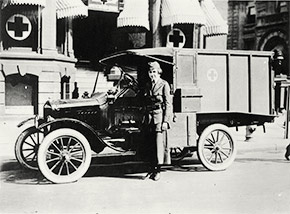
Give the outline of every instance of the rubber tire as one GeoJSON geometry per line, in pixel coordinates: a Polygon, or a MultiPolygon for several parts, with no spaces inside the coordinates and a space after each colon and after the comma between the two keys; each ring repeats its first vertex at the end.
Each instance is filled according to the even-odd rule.
{"type": "Polygon", "coordinates": [[[41,172],[46,179],[54,183],[60,184],[61,183],[67,183],[74,182],[80,179],[87,171],[90,165],[91,161],[91,150],[90,145],[87,139],[79,132],[75,130],[67,128],[63,128],[50,132],[44,139],[39,148],[38,157],[38,165],[41,172]],[[50,170],[46,163],[47,150],[53,141],[57,138],[61,137],[62,136],[69,136],[74,138],[78,140],[81,144],[84,150],[85,155],[84,153],[85,158],[83,162],[76,171],[71,174],[66,176],[62,175],[57,175],[50,170]]]}
{"type": "Polygon", "coordinates": [[[30,135],[38,132],[38,130],[33,126],[24,130],[18,137],[15,143],[15,145],[14,150],[16,159],[19,163],[19,164],[28,169],[34,170],[38,170],[37,160],[36,159],[35,164],[29,164],[24,158],[22,147],[23,147],[23,143],[30,135]]]}
{"type": "Polygon", "coordinates": [[[199,138],[198,145],[197,155],[203,166],[209,170],[214,171],[221,171],[227,169],[233,162],[236,156],[237,150],[236,145],[236,141],[234,137],[231,133],[231,130],[226,126],[222,124],[213,124],[204,129],[204,130],[199,138]],[[221,164],[210,163],[204,156],[203,153],[204,148],[203,147],[204,143],[206,140],[207,136],[211,134],[212,132],[218,130],[224,132],[231,141],[232,145],[231,144],[232,151],[230,157],[226,159],[226,161],[221,164]]]}

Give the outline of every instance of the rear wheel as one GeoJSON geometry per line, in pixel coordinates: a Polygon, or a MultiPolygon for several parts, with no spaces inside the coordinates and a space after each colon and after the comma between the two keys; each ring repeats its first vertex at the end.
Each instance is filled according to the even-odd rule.
{"type": "Polygon", "coordinates": [[[208,169],[213,171],[224,170],[230,166],[234,160],[237,152],[235,144],[235,140],[230,131],[229,128],[224,125],[220,124],[214,124],[207,127],[202,133],[199,139],[198,144],[198,156],[200,160],[204,167],[208,169]]]}
{"type": "Polygon", "coordinates": [[[79,132],[72,129],[67,128],[63,128],[54,131],[48,134],[44,139],[42,143],[39,148],[38,157],[38,162],[39,168],[43,175],[49,180],[54,183],[67,183],[76,181],[82,177],[87,171],[90,165],[91,159],[91,149],[89,144],[86,138],[79,132]]]}
{"type": "Polygon", "coordinates": [[[34,127],[30,127],[26,129],[18,136],[18,137],[15,144],[15,156],[17,160],[23,167],[34,170],[38,170],[37,159],[38,148],[44,137],[44,133],[40,130],[39,130],[34,127]]]}

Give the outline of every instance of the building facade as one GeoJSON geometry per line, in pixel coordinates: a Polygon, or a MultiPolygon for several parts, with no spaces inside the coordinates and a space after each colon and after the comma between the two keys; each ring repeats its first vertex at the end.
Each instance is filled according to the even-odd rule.
{"type": "Polygon", "coordinates": [[[273,51],[274,61],[278,57],[283,58],[282,67],[276,74],[281,73],[289,76],[288,66],[289,58],[289,14],[288,10],[289,6],[289,1],[283,1],[279,0],[273,1],[252,0],[248,1],[230,0],[228,2],[228,21],[229,31],[227,43],[228,49],[254,50],[269,51],[273,51]]]}
{"type": "Polygon", "coordinates": [[[79,97],[85,92],[90,94],[95,87],[99,91],[108,89],[113,83],[107,81],[105,73],[98,64],[98,60],[114,52],[132,48],[158,47],[163,46],[183,48],[225,48],[226,43],[227,25],[211,0],[118,0],[0,0],[0,115],[13,114],[42,114],[42,108],[47,99],[72,99],[72,93],[77,86],[79,92],[74,94],[74,98],[79,97]],[[219,38],[221,42],[211,42],[214,38],[219,38]],[[93,83],[97,81],[97,86],[93,83]]]}
{"type": "Polygon", "coordinates": [[[47,99],[69,98],[71,90],[70,82],[74,81],[76,71],[75,64],[76,60],[74,56],[72,32],[72,19],[79,16],[87,16],[87,8],[81,1],[75,0],[71,1],[57,0],[46,1],[44,0],[21,0],[1,0],[0,3],[0,73],[0,115],[11,114],[36,114],[41,113],[43,105],[47,99]]]}

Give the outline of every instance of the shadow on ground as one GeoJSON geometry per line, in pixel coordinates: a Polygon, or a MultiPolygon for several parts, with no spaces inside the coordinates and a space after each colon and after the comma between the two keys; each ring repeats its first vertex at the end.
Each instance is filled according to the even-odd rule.
{"type": "Polygon", "coordinates": [[[26,169],[21,169],[17,170],[13,170],[2,172],[1,173],[1,180],[4,180],[4,182],[11,183],[19,184],[36,185],[43,185],[50,184],[50,182],[46,180],[43,176],[39,171],[35,171],[26,169]]]}
{"type": "MultiPolygon", "coordinates": [[[[126,179],[132,179],[143,180],[149,170],[149,163],[145,162],[128,160],[124,162],[118,162],[114,156],[113,160],[117,162],[112,164],[112,160],[107,159],[100,160],[100,158],[93,158],[90,167],[84,177],[112,177],[126,179]]],[[[20,166],[16,160],[11,160],[1,164],[0,179],[5,182],[18,184],[37,185],[44,185],[51,184],[51,182],[45,179],[41,172],[32,170],[24,169],[20,166]]],[[[201,172],[208,171],[200,165],[199,161],[192,159],[185,159],[181,161],[172,162],[172,165],[163,166],[161,171],[195,172],[201,172]]]]}

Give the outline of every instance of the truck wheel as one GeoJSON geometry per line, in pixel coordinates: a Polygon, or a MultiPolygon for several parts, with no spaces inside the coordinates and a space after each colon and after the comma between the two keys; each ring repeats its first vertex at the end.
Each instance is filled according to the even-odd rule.
{"type": "Polygon", "coordinates": [[[89,144],[86,138],[79,132],[72,129],[66,128],[63,128],[50,132],[44,139],[39,148],[38,155],[38,165],[41,172],[47,179],[54,183],[67,183],[76,181],[82,177],[87,171],[90,165],[91,159],[91,149],[89,144]]]}
{"type": "Polygon", "coordinates": [[[234,160],[237,152],[235,144],[235,140],[232,135],[231,132],[227,126],[220,124],[214,124],[207,127],[202,133],[199,139],[198,144],[198,155],[199,159],[205,168],[209,170],[215,171],[224,170],[230,166],[234,160]]]}
{"type": "Polygon", "coordinates": [[[38,148],[44,137],[44,133],[34,127],[30,127],[26,129],[25,129],[18,137],[15,144],[15,156],[17,160],[23,167],[34,170],[38,170],[37,159],[38,148]]]}

